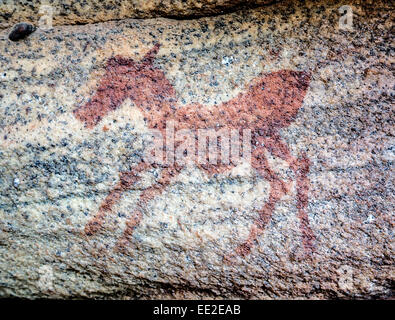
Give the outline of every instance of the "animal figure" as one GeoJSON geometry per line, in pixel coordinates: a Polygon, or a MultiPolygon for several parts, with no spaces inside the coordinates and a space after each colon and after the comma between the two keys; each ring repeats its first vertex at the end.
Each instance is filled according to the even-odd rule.
{"type": "MultiPolygon", "coordinates": [[[[271,169],[265,156],[265,149],[273,155],[286,161],[295,174],[297,193],[297,207],[301,233],[305,250],[310,254],[314,249],[314,234],[310,228],[307,211],[309,184],[308,174],[310,162],[303,152],[298,158],[292,155],[288,146],[279,135],[279,130],[287,127],[295,118],[301,106],[310,82],[310,74],[302,71],[283,70],[266,74],[262,74],[246,85],[245,90],[229,101],[216,105],[209,106],[198,104],[194,104],[181,107],[177,101],[175,89],[167,79],[163,71],[153,65],[160,46],[157,44],[138,62],[119,56],[112,57],[107,61],[105,73],[100,82],[97,91],[87,103],[78,107],[74,112],[75,117],[84,123],[86,128],[93,128],[109,113],[118,108],[128,97],[141,111],[148,128],[160,130],[165,136],[166,122],[173,121],[176,130],[187,129],[202,129],[222,127],[241,131],[246,128],[251,129],[251,165],[261,177],[270,183],[270,193],[267,201],[262,207],[246,241],[236,248],[235,254],[243,256],[248,255],[256,240],[269,222],[278,202],[289,190],[289,185],[280,179],[276,173],[271,169]]],[[[102,202],[98,210],[85,226],[85,233],[90,237],[101,228],[107,214],[111,213],[113,207],[125,191],[131,188],[140,178],[141,173],[150,169],[153,165],[143,160],[130,171],[120,173],[119,181],[102,202]]],[[[143,216],[143,206],[160,194],[180,173],[182,166],[177,163],[162,167],[161,176],[157,183],[142,191],[131,218],[127,221],[123,236],[119,241],[119,246],[126,246],[132,239],[133,230],[137,227],[143,216]]],[[[233,164],[203,165],[196,162],[196,166],[205,171],[209,176],[231,169],[233,164]]]]}

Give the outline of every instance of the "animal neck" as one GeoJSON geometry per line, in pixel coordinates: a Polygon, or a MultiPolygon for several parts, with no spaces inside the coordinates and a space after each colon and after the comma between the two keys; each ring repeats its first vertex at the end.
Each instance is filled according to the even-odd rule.
{"type": "Polygon", "coordinates": [[[161,101],[137,101],[136,105],[142,113],[145,121],[147,125],[150,129],[154,129],[163,130],[166,128],[166,123],[170,121],[175,121],[175,111],[177,107],[177,102],[163,100],[161,101]]]}

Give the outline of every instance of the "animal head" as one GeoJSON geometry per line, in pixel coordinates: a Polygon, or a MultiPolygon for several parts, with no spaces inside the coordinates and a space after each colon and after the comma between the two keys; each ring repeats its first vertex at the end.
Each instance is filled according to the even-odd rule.
{"type": "Polygon", "coordinates": [[[161,45],[157,44],[146,53],[142,60],[136,62],[132,59],[119,56],[115,56],[109,59],[106,64],[106,71],[99,84],[99,86],[94,96],[86,104],[78,107],[74,112],[75,117],[85,123],[86,127],[91,128],[100,122],[105,115],[119,107],[125,99],[130,98],[138,107],[142,107],[152,112],[158,111],[159,113],[161,104],[166,100],[171,101],[175,99],[175,91],[173,87],[166,77],[163,71],[154,66],[154,61],[161,45]]]}
{"type": "Polygon", "coordinates": [[[310,73],[304,71],[284,70],[268,73],[259,77],[250,85],[249,90],[243,93],[238,100],[240,105],[245,105],[246,113],[251,115],[250,124],[256,121],[261,123],[259,127],[268,134],[273,131],[286,127],[294,120],[303,103],[303,101],[308,89],[311,77],[310,73]]]}

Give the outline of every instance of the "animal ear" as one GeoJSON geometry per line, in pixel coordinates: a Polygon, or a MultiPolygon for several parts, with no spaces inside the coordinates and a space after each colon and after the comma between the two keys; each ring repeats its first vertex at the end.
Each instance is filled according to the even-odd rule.
{"type": "Polygon", "coordinates": [[[143,58],[142,61],[143,64],[153,64],[155,57],[159,51],[160,45],[159,43],[156,43],[153,48],[148,51],[143,58]]]}
{"type": "Polygon", "coordinates": [[[107,60],[107,68],[112,67],[116,67],[121,65],[128,66],[132,66],[136,63],[131,59],[122,57],[122,56],[117,55],[117,56],[112,57],[107,60]]]}

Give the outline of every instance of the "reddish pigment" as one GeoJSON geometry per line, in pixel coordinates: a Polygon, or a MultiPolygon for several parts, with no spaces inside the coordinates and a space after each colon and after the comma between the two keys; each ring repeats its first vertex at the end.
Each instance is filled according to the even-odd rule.
{"type": "MultiPolygon", "coordinates": [[[[292,156],[289,148],[279,134],[279,130],[288,127],[295,118],[301,106],[310,82],[310,74],[302,71],[283,70],[266,74],[262,74],[246,85],[245,90],[229,101],[216,105],[208,106],[197,104],[183,106],[177,101],[175,89],[166,77],[163,71],[154,66],[154,59],[160,47],[157,43],[139,63],[128,58],[117,56],[109,59],[106,65],[106,71],[99,84],[97,91],[87,103],[74,110],[75,117],[84,123],[87,128],[93,128],[107,115],[118,108],[127,97],[141,110],[148,128],[160,130],[165,137],[166,122],[173,121],[175,131],[183,129],[195,130],[202,129],[238,129],[241,135],[243,129],[251,129],[251,145],[253,146],[251,164],[261,177],[269,182],[271,189],[268,200],[262,207],[247,240],[236,249],[236,254],[244,256],[249,254],[258,237],[269,223],[277,204],[289,190],[288,184],[284,183],[270,167],[264,155],[265,149],[275,156],[285,160],[295,173],[297,189],[297,206],[301,233],[305,250],[310,253],[314,251],[314,235],[309,225],[307,209],[308,204],[309,180],[308,175],[310,162],[305,154],[298,158],[292,156]]],[[[97,212],[86,225],[85,230],[86,235],[93,235],[102,227],[106,215],[111,212],[114,205],[125,191],[131,188],[142,172],[149,170],[153,166],[143,161],[129,172],[121,172],[119,183],[110,191],[97,212]]],[[[143,216],[143,206],[160,194],[182,170],[182,166],[175,164],[163,167],[159,181],[143,191],[124,231],[124,235],[119,244],[123,246],[132,240],[133,231],[138,225],[143,216]]],[[[196,166],[211,175],[231,169],[232,165],[212,164],[203,165],[196,162],[196,166]]]]}

